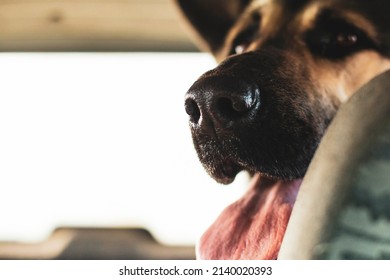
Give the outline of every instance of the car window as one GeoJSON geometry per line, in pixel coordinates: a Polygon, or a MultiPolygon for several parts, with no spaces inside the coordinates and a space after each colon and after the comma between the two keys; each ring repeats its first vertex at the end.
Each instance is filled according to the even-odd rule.
{"type": "Polygon", "coordinates": [[[2,53],[0,57],[0,150],[0,184],[2,191],[0,207],[0,240],[31,242],[44,239],[58,226],[117,227],[142,226],[150,230],[158,240],[170,244],[193,244],[199,236],[226,204],[239,196],[244,191],[240,184],[248,178],[241,174],[232,186],[218,185],[206,174],[198,160],[193,147],[184,106],[184,94],[198,76],[216,64],[210,55],[197,53],[2,53]]]}

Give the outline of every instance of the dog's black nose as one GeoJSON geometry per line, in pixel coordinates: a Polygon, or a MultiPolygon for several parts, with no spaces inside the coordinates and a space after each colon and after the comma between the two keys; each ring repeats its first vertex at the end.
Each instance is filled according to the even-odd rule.
{"type": "Polygon", "coordinates": [[[215,76],[202,77],[190,88],[185,97],[185,108],[187,113],[190,117],[190,122],[204,130],[208,130],[213,128],[219,131],[228,130],[234,127],[238,123],[251,121],[256,114],[260,104],[260,92],[257,87],[233,77],[215,76]]]}

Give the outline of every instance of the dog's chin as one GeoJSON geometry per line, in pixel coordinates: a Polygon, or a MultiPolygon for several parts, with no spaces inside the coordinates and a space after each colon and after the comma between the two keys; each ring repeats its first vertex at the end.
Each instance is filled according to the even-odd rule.
{"type": "Polygon", "coordinates": [[[269,179],[284,181],[290,181],[302,178],[306,172],[308,163],[302,163],[295,162],[293,167],[287,165],[276,167],[274,167],[269,163],[264,166],[262,164],[258,165],[247,164],[243,161],[239,160],[228,159],[224,159],[219,161],[218,163],[203,163],[204,167],[208,173],[213,179],[219,183],[228,185],[233,182],[237,174],[242,171],[246,171],[252,176],[257,173],[261,174],[262,177],[269,179]],[[301,166],[303,168],[297,168],[297,166],[301,166]]]}
{"type": "MultiPolygon", "coordinates": [[[[278,254],[290,216],[302,179],[300,178],[281,178],[272,174],[257,172],[249,170],[253,175],[249,188],[243,197],[226,208],[217,219],[202,236],[197,245],[197,259],[277,259],[278,254]]],[[[227,184],[231,183],[239,172],[247,169],[241,165],[232,161],[226,160],[219,165],[208,170],[211,176],[220,183],[227,184]]]]}
{"type": "Polygon", "coordinates": [[[205,169],[206,169],[210,176],[214,179],[219,183],[224,184],[229,184],[233,182],[236,176],[239,172],[243,170],[243,167],[233,161],[234,160],[227,159],[222,161],[220,162],[222,163],[211,166],[204,164],[205,169]]]}

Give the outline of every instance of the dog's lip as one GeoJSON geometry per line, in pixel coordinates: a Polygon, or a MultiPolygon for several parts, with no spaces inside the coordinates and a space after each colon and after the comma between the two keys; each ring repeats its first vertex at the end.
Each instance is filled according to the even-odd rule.
{"type": "Polygon", "coordinates": [[[217,181],[218,182],[224,184],[229,184],[233,182],[236,176],[239,172],[243,170],[243,168],[233,160],[231,159],[225,159],[221,161],[221,163],[214,170],[213,174],[212,175],[217,181]]]}

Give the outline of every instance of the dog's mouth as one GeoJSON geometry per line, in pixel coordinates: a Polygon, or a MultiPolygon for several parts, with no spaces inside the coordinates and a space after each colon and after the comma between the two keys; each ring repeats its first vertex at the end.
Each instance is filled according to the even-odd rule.
{"type": "MultiPolygon", "coordinates": [[[[219,142],[194,133],[194,142],[201,162],[211,177],[220,183],[227,184],[231,183],[239,172],[245,171],[253,175],[248,190],[241,198],[226,208],[203,235],[197,245],[197,259],[277,259],[279,251],[296,198],[300,186],[308,164],[299,164],[303,168],[300,170],[292,168],[298,164],[293,160],[269,156],[275,154],[273,149],[270,154],[266,149],[256,150],[256,148],[244,149],[243,140],[239,141],[237,137],[225,137],[219,142]]],[[[280,150],[284,151],[282,146],[275,146],[280,150]]],[[[263,146],[272,147],[268,144],[263,146]]]]}
{"type": "MultiPolygon", "coordinates": [[[[202,259],[277,259],[278,254],[284,235],[302,179],[297,179],[286,181],[275,179],[256,173],[252,179],[249,188],[243,197],[226,208],[217,219],[202,236],[197,246],[197,258],[202,259]]],[[[226,181],[234,171],[234,165],[227,165],[222,172],[226,172],[226,181]]]]}

